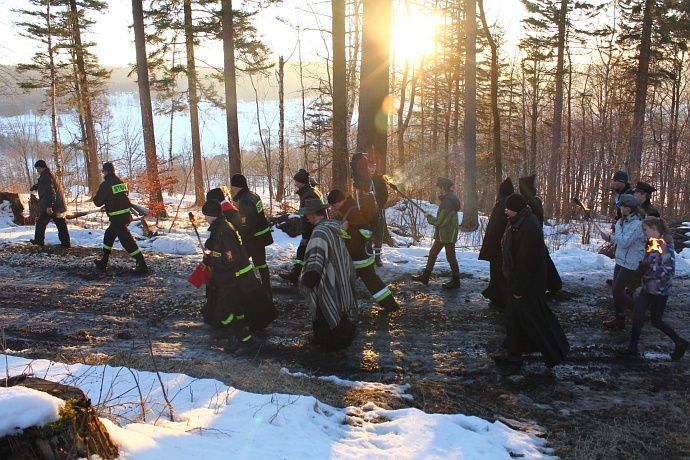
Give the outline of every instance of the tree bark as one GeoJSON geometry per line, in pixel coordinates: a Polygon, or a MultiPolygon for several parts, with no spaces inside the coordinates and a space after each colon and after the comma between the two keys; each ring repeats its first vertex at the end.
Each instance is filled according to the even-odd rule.
{"type": "Polygon", "coordinates": [[[332,88],[333,112],[333,143],[332,188],[344,191],[348,189],[349,172],[348,165],[347,122],[348,113],[347,102],[346,71],[345,28],[345,0],[332,0],[332,29],[333,51],[333,84],[332,88]]]}
{"type": "Polygon", "coordinates": [[[279,112],[280,116],[279,123],[279,148],[278,169],[276,189],[276,201],[282,203],[284,199],[285,189],[285,156],[284,123],[284,64],[285,64],[283,56],[279,56],[278,77],[279,112]]]}
{"type": "Polygon", "coordinates": [[[465,160],[464,185],[464,210],[461,228],[466,231],[472,231],[478,228],[477,166],[476,149],[476,0],[466,0],[466,54],[465,77],[465,160]]]}
{"type": "Polygon", "coordinates": [[[230,177],[237,173],[242,173],[241,156],[239,137],[237,100],[234,33],[232,4],[232,0],[222,0],[221,20],[222,24],[222,32],[224,56],[224,77],[226,108],[227,136],[228,140],[229,170],[230,177]]]}

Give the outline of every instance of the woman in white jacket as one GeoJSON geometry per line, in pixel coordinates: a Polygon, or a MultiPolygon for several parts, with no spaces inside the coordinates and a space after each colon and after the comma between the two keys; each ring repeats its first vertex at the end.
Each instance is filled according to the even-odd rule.
{"type": "Polygon", "coordinates": [[[613,297],[616,317],[602,324],[609,329],[625,330],[625,310],[633,310],[634,304],[632,297],[625,292],[625,288],[631,280],[644,256],[646,248],[646,239],[641,227],[642,217],[637,210],[641,202],[634,195],[621,195],[619,204],[622,216],[615,225],[615,230],[614,234],[601,233],[602,238],[616,244],[615,257],[616,264],[614,269],[613,282],[613,297]]]}

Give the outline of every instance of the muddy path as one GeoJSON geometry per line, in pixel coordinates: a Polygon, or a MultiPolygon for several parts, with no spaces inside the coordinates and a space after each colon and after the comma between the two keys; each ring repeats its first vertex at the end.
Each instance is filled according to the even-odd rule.
{"type": "MultiPolygon", "coordinates": [[[[362,284],[359,288],[361,309],[359,334],[349,350],[327,354],[309,342],[311,328],[306,307],[296,288],[279,280],[274,269],[274,299],[281,316],[267,330],[268,335],[253,362],[278,364],[292,371],[322,376],[335,375],[343,379],[390,383],[411,383],[416,406],[431,412],[460,412],[501,419],[516,426],[544,432],[561,458],[690,458],[688,415],[690,408],[690,355],[678,363],[670,361],[671,341],[648,324],[643,331],[640,358],[619,358],[614,352],[627,344],[629,331],[604,331],[600,323],[611,315],[610,287],[588,285],[579,278],[565,277],[565,289],[550,303],[563,325],[572,347],[568,361],[548,374],[538,356],[529,356],[522,368],[510,372],[496,367],[491,357],[501,343],[504,331],[502,314],[489,310],[480,293],[488,279],[464,276],[460,291],[443,292],[441,274],[435,274],[427,288],[404,279],[387,278],[385,267],[379,271],[403,306],[401,311],[385,316],[374,306],[362,284]]],[[[152,273],[146,277],[130,276],[131,260],[117,253],[105,274],[93,270],[94,249],[75,248],[67,252],[52,247],[38,248],[28,245],[8,244],[0,246],[0,321],[7,349],[31,354],[36,349],[48,356],[128,353],[147,355],[149,344],[158,356],[213,362],[236,359],[223,352],[221,343],[212,339],[198,312],[204,302],[203,292],[185,282],[197,262],[192,258],[148,255],[152,273]]],[[[680,278],[667,308],[666,318],[682,337],[690,338],[690,282],[680,278]]]]}

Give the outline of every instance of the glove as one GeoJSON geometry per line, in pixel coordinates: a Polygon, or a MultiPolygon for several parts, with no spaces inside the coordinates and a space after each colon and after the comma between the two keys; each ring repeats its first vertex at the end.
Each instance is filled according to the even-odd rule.
{"type": "Polygon", "coordinates": [[[634,273],[634,274],[636,278],[641,279],[644,274],[645,274],[649,267],[649,265],[647,262],[641,261],[638,266],[634,273]]]}
{"type": "Polygon", "coordinates": [[[208,255],[204,255],[202,262],[207,266],[210,267],[212,266],[212,257],[208,255]]]}
{"type": "Polygon", "coordinates": [[[31,192],[39,190],[38,189],[38,184],[35,184],[31,186],[29,190],[31,191],[31,192]]]}

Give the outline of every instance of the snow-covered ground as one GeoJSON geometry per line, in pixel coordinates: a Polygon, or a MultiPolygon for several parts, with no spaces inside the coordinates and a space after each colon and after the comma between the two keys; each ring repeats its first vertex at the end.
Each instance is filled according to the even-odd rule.
{"type": "MultiPolygon", "coordinates": [[[[509,459],[515,456],[532,459],[553,458],[543,440],[531,434],[516,431],[502,424],[460,414],[449,415],[427,414],[415,409],[387,410],[371,405],[341,409],[328,406],[311,397],[280,394],[266,395],[252,394],[228,387],[216,380],[196,379],[180,374],[163,374],[163,384],[174,409],[174,421],[170,421],[159,380],[155,374],[108,366],[70,365],[42,360],[32,361],[9,354],[0,355],[0,371],[2,376],[26,373],[80,387],[97,407],[107,408],[110,418],[117,421],[103,420],[125,459],[189,458],[196,455],[211,458],[326,458],[373,458],[424,459],[434,458],[509,459]],[[149,409],[142,415],[142,403],[149,409]]],[[[0,388],[0,436],[19,432],[23,428],[56,420],[60,402],[26,388],[0,388]]],[[[598,240],[585,247],[574,233],[562,238],[552,257],[565,283],[599,283],[613,272],[613,261],[595,252],[598,240]]],[[[189,202],[183,202],[177,225],[168,232],[170,221],[160,223],[158,236],[138,241],[143,250],[194,258],[201,257],[196,236],[185,218],[189,202]]],[[[400,247],[385,249],[383,257],[388,273],[414,274],[424,266],[432,232],[427,225],[419,225],[420,233],[428,236],[418,245],[410,245],[411,238],[397,237],[400,247]]],[[[100,248],[106,221],[97,215],[90,220],[79,220],[69,226],[73,245],[100,248]]],[[[33,227],[12,224],[8,202],[0,203],[0,243],[24,243],[33,237],[33,227]]],[[[274,233],[275,244],[268,248],[268,256],[274,265],[290,265],[299,241],[276,229],[274,233]]],[[[462,272],[478,276],[488,276],[488,263],[477,260],[477,250],[460,247],[457,252],[462,272]]],[[[690,251],[685,249],[677,260],[676,275],[686,278],[690,273],[690,251]]],[[[55,227],[50,223],[46,235],[46,244],[59,244],[55,227]]],[[[380,388],[408,397],[405,386],[388,386],[380,388]]],[[[332,380],[340,384],[370,387],[377,384],[343,381],[332,375],[332,380]]],[[[393,222],[404,220],[396,209],[388,209],[388,221],[393,222]]],[[[440,270],[448,270],[443,252],[437,263],[440,270]]],[[[463,237],[475,245],[482,238],[477,234],[463,237]]],[[[421,201],[421,205],[433,212],[436,206],[421,201]]],[[[170,198],[171,211],[181,202],[170,198]]],[[[133,222],[132,231],[141,235],[141,229],[133,222]]],[[[201,237],[206,238],[206,225],[202,223],[201,237]]],[[[78,210],[89,209],[83,203],[78,210]]]]}

